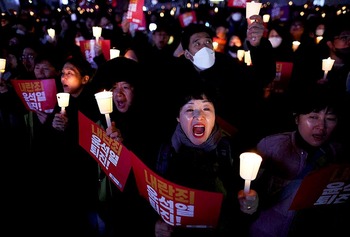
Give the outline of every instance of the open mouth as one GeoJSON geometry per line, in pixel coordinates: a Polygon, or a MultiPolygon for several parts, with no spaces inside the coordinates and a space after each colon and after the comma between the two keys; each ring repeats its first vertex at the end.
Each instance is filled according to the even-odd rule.
{"type": "Polygon", "coordinates": [[[311,136],[317,141],[321,141],[324,140],[324,135],[315,134],[311,136]]]}
{"type": "Polygon", "coordinates": [[[204,134],[205,130],[205,126],[203,125],[194,125],[193,128],[193,136],[196,137],[202,137],[204,134]]]}
{"type": "Polygon", "coordinates": [[[124,108],[126,106],[126,102],[122,101],[117,101],[117,103],[116,103],[118,108],[124,108]]]}

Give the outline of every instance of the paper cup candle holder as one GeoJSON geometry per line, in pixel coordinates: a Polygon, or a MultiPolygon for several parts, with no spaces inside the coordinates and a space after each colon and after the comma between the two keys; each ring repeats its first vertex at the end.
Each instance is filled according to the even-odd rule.
{"type": "Polygon", "coordinates": [[[93,32],[93,36],[95,37],[96,41],[97,43],[98,41],[101,36],[102,32],[102,28],[97,26],[93,26],[92,28],[93,32]]]}
{"type": "Polygon", "coordinates": [[[323,59],[322,62],[322,70],[324,71],[324,75],[323,79],[326,79],[327,77],[328,72],[331,70],[334,64],[335,60],[330,58],[329,56],[327,59],[323,59]]]}
{"type": "Polygon", "coordinates": [[[251,181],[255,179],[256,177],[262,161],[262,157],[259,155],[253,152],[245,152],[240,155],[240,174],[241,178],[245,180],[244,191],[244,192],[249,194],[251,181]]]}
{"type": "Polygon", "coordinates": [[[101,114],[105,114],[107,125],[109,128],[111,125],[111,120],[109,115],[112,111],[113,113],[113,92],[109,91],[103,91],[95,94],[95,98],[96,100],[101,114]]]}
{"type": "Polygon", "coordinates": [[[249,2],[246,2],[246,18],[248,19],[253,15],[259,15],[261,6],[262,6],[262,3],[257,2],[253,1],[249,2]]]}
{"type": "Polygon", "coordinates": [[[70,94],[68,93],[63,92],[61,93],[57,93],[56,95],[58,103],[58,104],[61,108],[61,113],[64,113],[65,112],[65,108],[68,107],[69,103],[70,94]]]}
{"type": "Polygon", "coordinates": [[[2,58],[0,58],[0,80],[2,78],[2,74],[5,72],[6,64],[6,59],[2,58]]]}

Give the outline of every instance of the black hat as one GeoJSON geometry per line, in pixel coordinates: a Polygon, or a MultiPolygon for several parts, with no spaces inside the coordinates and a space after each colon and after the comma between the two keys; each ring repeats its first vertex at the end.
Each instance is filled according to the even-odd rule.
{"type": "Polygon", "coordinates": [[[326,29],[324,35],[324,39],[327,41],[333,41],[335,36],[340,36],[342,32],[346,31],[350,31],[350,24],[349,26],[350,17],[344,16],[345,17],[337,16],[333,21],[326,26],[326,29]]]}
{"type": "Polygon", "coordinates": [[[170,27],[170,26],[165,23],[159,23],[158,22],[157,27],[154,31],[152,31],[153,35],[155,32],[165,32],[169,35],[171,34],[170,27]]]}
{"type": "Polygon", "coordinates": [[[93,79],[93,83],[95,84],[97,90],[109,90],[118,82],[124,81],[134,86],[138,79],[138,75],[141,69],[139,63],[131,59],[124,57],[117,57],[108,61],[97,69],[96,73],[93,79]]]}
{"type": "Polygon", "coordinates": [[[183,48],[184,49],[188,49],[191,36],[194,34],[198,33],[203,32],[207,33],[211,38],[213,38],[215,34],[214,35],[214,31],[210,28],[202,24],[191,23],[191,24],[184,28],[184,29],[181,36],[181,44],[183,48]]]}

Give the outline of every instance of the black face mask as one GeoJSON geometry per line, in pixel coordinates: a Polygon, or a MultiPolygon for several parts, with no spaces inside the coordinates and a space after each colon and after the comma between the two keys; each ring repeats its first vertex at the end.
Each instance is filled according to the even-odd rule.
{"type": "Polygon", "coordinates": [[[230,46],[229,45],[228,50],[233,53],[237,53],[237,50],[241,49],[241,47],[234,46],[230,46]]]}
{"type": "Polygon", "coordinates": [[[336,49],[335,50],[335,55],[341,59],[347,62],[349,62],[350,60],[350,47],[346,47],[348,48],[336,49]]]}

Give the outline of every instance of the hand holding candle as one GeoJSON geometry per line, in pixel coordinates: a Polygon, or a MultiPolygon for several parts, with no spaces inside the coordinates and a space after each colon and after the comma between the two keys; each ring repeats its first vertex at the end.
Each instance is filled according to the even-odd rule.
{"type": "Polygon", "coordinates": [[[324,75],[323,79],[326,79],[328,71],[330,71],[332,68],[335,61],[335,60],[330,58],[329,56],[327,59],[323,59],[322,62],[322,70],[324,71],[324,75]]]}
{"type": "Polygon", "coordinates": [[[65,112],[65,108],[68,107],[69,103],[70,94],[69,93],[65,93],[63,92],[61,93],[57,93],[56,95],[58,103],[58,104],[61,108],[61,113],[63,114],[65,112]]]}
{"type": "Polygon", "coordinates": [[[250,189],[250,185],[251,181],[255,179],[260,166],[262,160],[261,156],[255,153],[251,152],[245,152],[240,155],[240,176],[245,180],[244,191],[245,193],[249,193],[250,189]]]}
{"type": "Polygon", "coordinates": [[[103,90],[105,91],[100,92],[95,94],[95,98],[98,104],[99,109],[101,114],[105,114],[107,125],[109,128],[111,125],[111,120],[109,114],[109,113],[113,112],[113,92],[103,90]]]}

